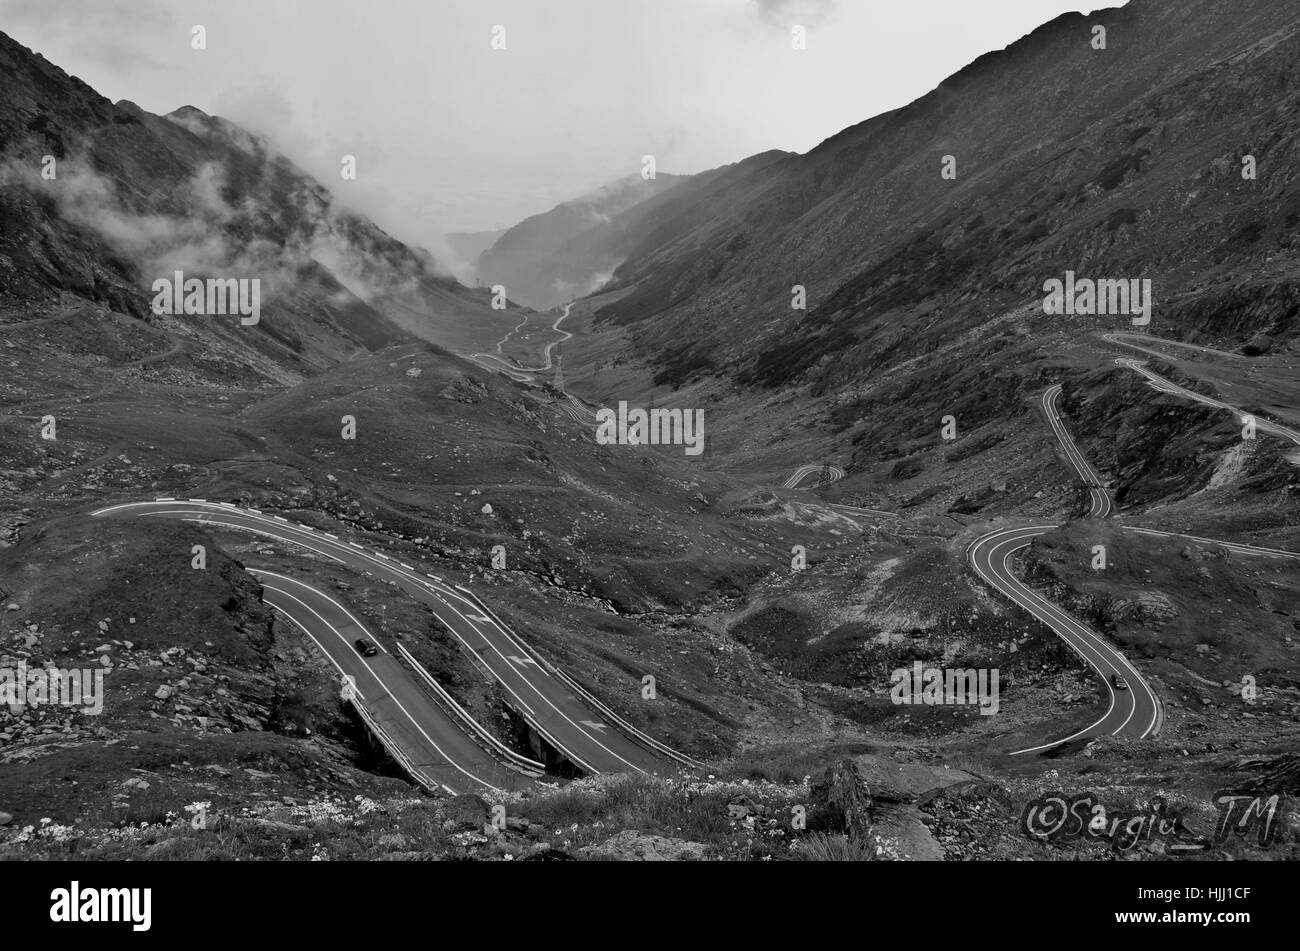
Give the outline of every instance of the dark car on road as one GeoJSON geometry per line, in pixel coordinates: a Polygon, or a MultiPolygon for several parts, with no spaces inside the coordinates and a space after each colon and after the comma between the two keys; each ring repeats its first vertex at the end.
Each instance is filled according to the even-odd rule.
{"type": "Polygon", "coordinates": [[[355,646],[357,650],[362,656],[367,657],[373,656],[379,653],[379,647],[372,641],[365,638],[361,638],[355,641],[355,646]]]}
{"type": "Polygon", "coordinates": [[[1118,674],[1114,674],[1111,679],[1111,682],[1114,688],[1118,690],[1127,690],[1128,686],[1125,678],[1118,674]]]}

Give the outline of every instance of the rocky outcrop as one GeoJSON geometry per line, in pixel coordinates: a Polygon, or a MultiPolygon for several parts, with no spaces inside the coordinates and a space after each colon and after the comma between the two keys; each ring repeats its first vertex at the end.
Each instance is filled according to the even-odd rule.
{"type": "Polygon", "coordinates": [[[812,785],[809,818],[809,828],[826,827],[863,840],[869,837],[872,829],[872,799],[853,760],[843,759],[831,765],[812,785]]]}

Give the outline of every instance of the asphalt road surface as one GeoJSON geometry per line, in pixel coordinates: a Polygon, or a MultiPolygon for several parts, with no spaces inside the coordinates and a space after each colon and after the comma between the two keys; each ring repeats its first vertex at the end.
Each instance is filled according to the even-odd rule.
{"type": "Polygon", "coordinates": [[[806,487],[813,488],[832,483],[845,477],[845,471],[840,467],[825,465],[804,465],[799,467],[791,477],[783,484],[783,488],[791,489],[799,487],[800,483],[812,476],[816,479],[806,487]]]}
{"type": "Polygon", "coordinates": [[[1240,543],[1211,539],[1179,533],[1142,528],[1135,526],[1122,526],[1122,530],[1154,537],[1179,539],[1217,547],[1233,553],[1254,556],[1289,558],[1300,559],[1300,553],[1283,550],[1247,545],[1240,543]]]}
{"type": "MultiPolygon", "coordinates": [[[[969,547],[966,556],[981,578],[1063,638],[1103,680],[1109,694],[1109,708],[1096,722],[1069,735],[1044,744],[1016,751],[1017,754],[1038,752],[1081,737],[1112,735],[1146,737],[1159,727],[1160,705],[1155,693],[1134,666],[1121,653],[1093,631],[1017,579],[1010,567],[1011,557],[1031,544],[1033,539],[1060,526],[1048,525],[1001,529],[976,539],[969,547]],[[1128,684],[1128,689],[1116,689],[1112,679],[1119,676],[1128,684]]],[[[1089,487],[1091,495],[1089,517],[1106,518],[1113,512],[1112,499],[1067,431],[1056,407],[1062,388],[1056,384],[1043,393],[1042,408],[1065,454],[1081,480],[1089,487]]]]}
{"type": "Polygon", "coordinates": [[[452,716],[437,704],[404,666],[382,645],[344,605],[305,581],[268,571],[249,569],[263,585],[265,602],[288,618],[319,647],[339,673],[341,690],[343,678],[349,677],[357,698],[410,761],[413,777],[424,786],[453,794],[495,789],[518,790],[534,784],[530,778],[506,767],[473,740],[452,716]],[[381,651],[372,657],[363,657],[354,646],[359,637],[372,641],[381,651]]]}
{"type": "Polygon", "coordinates": [[[1114,507],[1109,493],[1073,440],[1065,426],[1057,408],[1062,388],[1060,384],[1050,387],[1044,394],[1042,400],[1043,410],[1064,452],[1080,479],[1090,490],[1090,508],[1087,517],[1106,518],[1112,514],[1114,507]]]}
{"type": "Polygon", "coordinates": [[[568,317],[573,303],[564,305],[562,314],[554,321],[551,329],[563,336],[548,344],[544,349],[545,363],[537,367],[523,367],[510,362],[501,355],[503,344],[526,322],[527,318],[503,338],[497,345],[497,354],[480,353],[469,355],[468,359],[489,370],[500,372],[519,382],[532,383],[536,374],[551,370],[553,366],[553,349],[559,344],[571,338],[573,334],[560,329],[560,323],[568,317]]]}
{"type": "Polygon", "coordinates": [[[1109,694],[1109,707],[1102,717],[1089,726],[1047,743],[1016,751],[1020,754],[1038,752],[1081,737],[1112,735],[1147,737],[1157,728],[1160,708],[1156,695],[1133,665],[1100,636],[1021,582],[1011,571],[1010,560],[1017,552],[1027,547],[1035,537],[1055,529],[1056,524],[1005,529],[985,535],[972,543],[967,553],[972,565],[981,578],[1047,626],[1070,645],[1102,679],[1109,694]],[[1122,676],[1128,685],[1128,690],[1117,690],[1111,682],[1115,675],[1122,676]]]}
{"type": "MultiPolygon", "coordinates": [[[[618,772],[670,774],[697,764],[621,720],[573,680],[536,653],[469,590],[358,544],[272,514],[204,500],[161,499],[106,507],[92,514],[107,517],[155,517],[185,520],[208,526],[250,532],[303,548],[390,583],[422,603],[451,631],[471,657],[502,686],[510,703],[533,728],[572,763],[588,773],[618,772]]],[[[339,640],[327,620],[310,620],[310,615],[299,610],[295,621],[307,621],[318,644],[339,640]]],[[[384,688],[395,697],[406,698],[406,690],[395,680],[384,680],[384,688]]],[[[318,613],[337,623],[344,619],[336,610],[318,613]]],[[[437,720],[420,721],[432,739],[437,720]]],[[[440,732],[436,738],[440,746],[451,746],[440,732]]],[[[282,606],[288,604],[283,593],[274,594],[282,606]]],[[[639,692],[640,684],[629,681],[628,689],[639,692]]],[[[319,610],[323,605],[302,597],[319,610]]],[[[357,683],[365,691],[365,680],[357,683]]]]}
{"type": "Polygon", "coordinates": [[[1231,412],[1243,421],[1248,417],[1254,419],[1256,430],[1287,440],[1300,447],[1300,432],[1265,418],[1252,414],[1232,405],[1185,388],[1164,378],[1148,369],[1143,361],[1126,358],[1116,358],[1116,364],[1129,368],[1145,377],[1153,388],[1166,393],[1184,398],[1218,409],[1231,412]]]}

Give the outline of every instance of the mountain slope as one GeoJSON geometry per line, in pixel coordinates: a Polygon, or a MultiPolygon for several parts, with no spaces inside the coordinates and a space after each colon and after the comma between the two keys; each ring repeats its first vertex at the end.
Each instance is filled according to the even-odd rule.
{"type": "Polygon", "coordinates": [[[486,293],[466,289],[444,273],[426,252],[407,247],[361,216],[347,210],[323,187],[260,139],[226,121],[186,106],[162,118],[127,102],[115,104],[0,33],[0,70],[6,90],[0,102],[0,305],[21,308],[68,294],[205,339],[204,345],[254,368],[269,361],[291,374],[310,373],[371,350],[419,337],[448,345],[459,345],[466,321],[481,320],[486,338],[512,318],[490,309],[486,293]],[[190,277],[255,278],[261,282],[264,313],[261,323],[236,333],[228,319],[154,318],[149,313],[153,282],[178,270],[190,277]]]}
{"type": "Polygon", "coordinates": [[[625,231],[640,205],[690,180],[687,176],[664,174],[647,181],[636,175],[624,178],[523,221],[502,233],[478,258],[474,270],[484,285],[503,284],[511,297],[539,310],[547,310],[594,290],[607,280],[626,253],[625,231]]]}
{"type": "Polygon", "coordinates": [[[503,235],[507,229],[499,229],[494,231],[460,232],[448,233],[445,237],[450,248],[460,259],[462,263],[471,264],[476,261],[481,254],[487,250],[503,235]]]}
{"type": "Polygon", "coordinates": [[[1294,299],[1293,245],[1300,197],[1295,186],[1300,49],[1300,9],[1258,0],[1228,5],[1208,0],[1136,0],[1123,9],[1060,17],[1003,51],[985,56],[912,105],[849,128],[808,153],[748,175],[738,168],[712,198],[677,205],[699,224],[652,236],[629,254],[614,280],[632,291],[601,310],[596,319],[631,326],[638,355],[661,369],[684,353],[708,352],[727,375],[766,387],[806,379],[837,387],[865,371],[927,352],[1003,308],[1041,299],[1043,282],[1069,268],[1114,277],[1151,277],[1157,282],[1157,322],[1175,332],[1230,334],[1239,341],[1273,330],[1294,334],[1278,322],[1294,299]],[[790,310],[791,286],[808,287],[808,313],[790,310]],[[1246,153],[1258,159],[1259,181],[1243,181],[1239,172],[1246,153]],[[957,158],[958,179],[949,182],[939,175],[945,154],[957,158]],[[1108,28],[1108,49],[1091,48],[1093,24],[1108,28]],[[1213,294],[1213,307],[1196,300],[1213,294]]]}

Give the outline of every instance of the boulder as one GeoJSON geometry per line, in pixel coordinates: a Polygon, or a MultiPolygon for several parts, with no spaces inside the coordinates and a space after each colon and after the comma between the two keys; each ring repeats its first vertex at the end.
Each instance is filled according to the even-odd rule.
{"type": "Polygon", "coordinates": [[[834,830],[865,839],[871,832],[870,812],[872,801],[855,762],[850,759],[841,759],[828,767],[812,785],[811,792],[810,828],[815,824],[819,826],[825,824],[834,830]]]}
{"type": "Polygon", "coordinates": [[[459,829],[482,831],[488,823],[490,810],[487,802],[479,796],[471,794],[456,795],[448,800],[444,808],[444,826],[459,829]]]}
{"type": "Polygon", "coordinates": [[[974,775],[961,770],[919,763],[901,763],[886,757],[874,755],[855,756],[854,763],[871,799],[877,802],[886,801],[904,803],[927,800],[936,790],[961,782],[976,779],[974,775]]]}
{"type": "Polygon", "coordinates": [[[873,834],[873,840],[883,856],[893,859],[916,861],[942,861],[945,857],[944,851],[925,823],[927,817],[914,806],[898,804],[884,804],[877,813],[873,834]]]}

